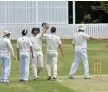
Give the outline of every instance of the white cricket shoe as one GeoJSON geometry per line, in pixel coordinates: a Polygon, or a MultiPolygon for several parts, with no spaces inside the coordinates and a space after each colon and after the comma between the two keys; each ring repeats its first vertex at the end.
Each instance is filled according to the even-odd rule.
{"type": "Polygon", "coordinates": [[[11,81],[7,80],[0,80],[0,82],[5,83],[9,83],[11,81]]]}
{"type": "Polygon", "coordinates": [[[91,79],[91,77],[89,76],[84,76],[84,79],[91,79]]]}
{"type": "Polygon", "coordinates": [[[39,79],[38,75],[37,77],[34,77],[33,80],[38,80],[39,79]]]}
{"type": "Polygon", "coordinates": [[[68,77],[70,79],[74,79],[74,76],[70,74],[68,77]]]}
{"type": "Polygon", "coordinates": [[[11,81],[8,80],[4,80],[4,83],[9,83],[11,81]]]}

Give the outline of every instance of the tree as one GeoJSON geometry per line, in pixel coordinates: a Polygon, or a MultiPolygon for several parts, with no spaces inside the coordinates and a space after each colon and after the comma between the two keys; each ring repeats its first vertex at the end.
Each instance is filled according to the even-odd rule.
{"type": "Polygon", "coordinates": [[[75,2],[76,6],[76,23],[83,23],[81,22],[88,23],[108,23],[108,1],[77,1],[75,2]]]}

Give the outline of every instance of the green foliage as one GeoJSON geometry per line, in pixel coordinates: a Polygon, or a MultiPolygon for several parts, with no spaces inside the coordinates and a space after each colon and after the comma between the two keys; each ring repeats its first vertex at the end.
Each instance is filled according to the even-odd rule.
{"type": "Polygon", "coordinates": [[[91,21],[91,15],[90,14],[86,14],[84,17],[84,21],[88,22],[91,21]]]}
{"type": "Polygon", "coordinates": [[[76,1],[76,23],[82,23],[80,22],[84,21],[84,23],[108,23],[108,1],[76,1]]]}

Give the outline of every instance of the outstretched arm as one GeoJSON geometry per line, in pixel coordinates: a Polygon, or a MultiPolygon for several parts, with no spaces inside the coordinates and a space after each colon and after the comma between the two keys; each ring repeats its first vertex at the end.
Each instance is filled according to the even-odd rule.
{"type": "Polygon", "coordinates": [[[99,38],[93,37],[89,37],[90,40],[108,40],[108,38],[104,37],[97,37],[99,38]]]}
{"type": "Polygon", "coordinates": [[[89,37],[90,40],[103,40],[103,38],[99,38],[93,37],[89,37]]]}
{"type": "Polygon", "coordinates": [[[49,28],[49,24],[46,24],[46,27],[42,29],[42,37],[44,33],[45,35],[46,33],[46,32],[49,28]]]}

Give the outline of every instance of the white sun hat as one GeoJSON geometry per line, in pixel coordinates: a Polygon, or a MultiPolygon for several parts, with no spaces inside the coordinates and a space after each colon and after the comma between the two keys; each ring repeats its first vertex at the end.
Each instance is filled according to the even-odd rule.
{"type": "Polygon", "coordinates": [[[78,28],[78,29],[83,30],[85,30],[87,28],[83,25],[85,24],[81,24],[78,28]]]}
{"type": "Polygon", "coordinates": [[[10,30],[4,30],[3,33],[4,36],[11,33],[11,32],[8,31],[10,30]]]}

